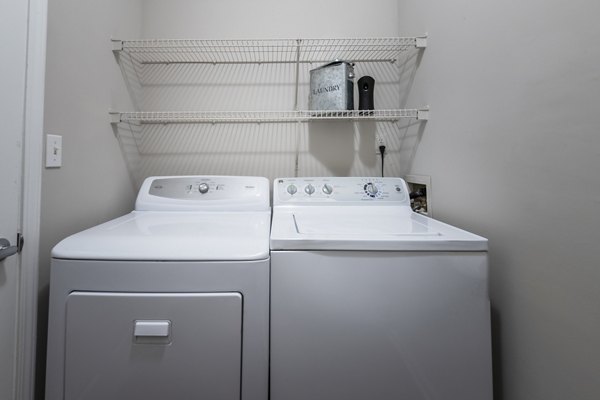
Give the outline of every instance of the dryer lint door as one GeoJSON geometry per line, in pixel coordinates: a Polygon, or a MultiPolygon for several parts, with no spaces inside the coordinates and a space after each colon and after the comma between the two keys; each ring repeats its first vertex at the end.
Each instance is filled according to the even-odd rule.
{"type": "Polygon", "coordinates": [[[197,398],[216,399],[240,399],[241,366],[242,298],[241,293],[129,293],[73,292],[67,301],[65,372],[65,400],[185,399],[197,398]]]}

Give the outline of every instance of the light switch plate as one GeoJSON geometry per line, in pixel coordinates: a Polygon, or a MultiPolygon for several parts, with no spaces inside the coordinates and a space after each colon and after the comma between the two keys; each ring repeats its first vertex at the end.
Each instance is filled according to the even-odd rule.
{"type": "Polygon", "coordinates": [[[46,168],[57,168],[62,166],[62,136],[58,135],[54,135],[48,134],[46,142],[46,168]]]}

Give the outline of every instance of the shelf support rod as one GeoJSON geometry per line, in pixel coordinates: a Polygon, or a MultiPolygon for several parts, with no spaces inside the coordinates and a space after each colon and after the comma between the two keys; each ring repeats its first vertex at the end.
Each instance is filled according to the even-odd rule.
{"type": "Polygon", "coordinates": [[[298,107],[299,99],[298,100],[299,92],[299,80],[300,58],[300,47],[302,40],[303,39],[297,39],[296,54],[296,61],[295,82],[295,94],[294,107],[294,111],[298,111],[298,107]]]}

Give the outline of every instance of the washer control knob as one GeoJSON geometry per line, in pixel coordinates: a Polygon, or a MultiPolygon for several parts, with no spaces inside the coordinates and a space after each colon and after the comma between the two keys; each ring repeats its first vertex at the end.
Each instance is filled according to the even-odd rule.
{"type": "Polygon", "coordinates": [[[333,187],[329,184],[324,184],[322,188],[322,192],[327,195],[330,195],[333,191],[333,187]]]}
{"type": "Polygon", "coordinates": [[[287,193],[291,194],[289,195],[294,195],[297,191],[297,187],[295,185],[291,184],[287,187],[287,193]]]}
{"type": "Polygon", "coordinates": [[[199,186],[198,191],[202,194],[204,194],[208,192],[209,190],[209,185],[206,183],[201,183],[199,186]]]}
{"type": "Polygon", "coordinates": [[[315,192],[315,188],[312,184],[308,184],[304,189],[305,193],[309,195],[311,195],[315,192]]]}
{"type": "Polygon", "coordinates": [[[374,196],[378,193],[378,189],[376,185],[372,183],[367,183],[365,186],[365,190],[367,194],[373,197],[374,196]]]}

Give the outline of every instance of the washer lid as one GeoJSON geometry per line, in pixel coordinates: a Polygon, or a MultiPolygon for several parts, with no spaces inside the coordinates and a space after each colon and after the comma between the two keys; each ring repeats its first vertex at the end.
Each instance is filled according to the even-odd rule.
{"type": "Polygon", "coordinates": [[[375,207],[349,206],[337,207],[300,206],[288,208],[280,207],[274,209],[271,236],[271,250],[364,250],[445,251],[487,251],[487,239],[413,212],[405,207],[375,207]]]}
{"type": "Polygon", "coordinates": [[[163,261],[227,261],[268,259],[269,252],[270,211],[240,212],[203,212],[135,211],[129,214],[71,236],[60,242],[52,251],[52,258],[73,259],[163,261]]]}

